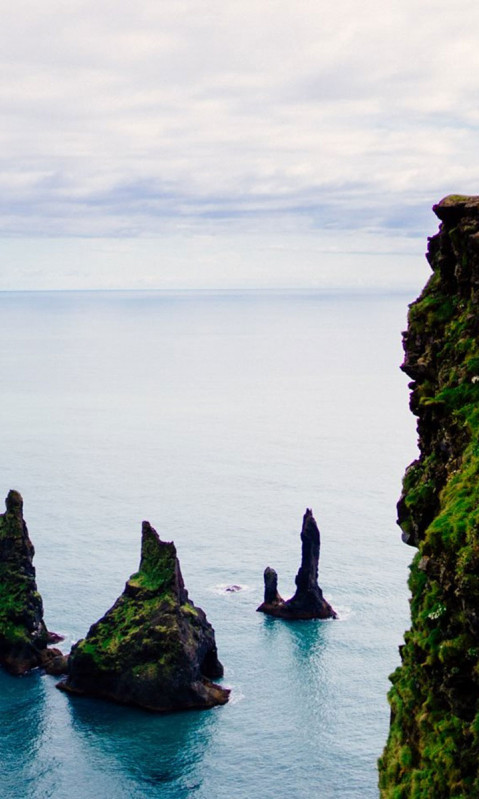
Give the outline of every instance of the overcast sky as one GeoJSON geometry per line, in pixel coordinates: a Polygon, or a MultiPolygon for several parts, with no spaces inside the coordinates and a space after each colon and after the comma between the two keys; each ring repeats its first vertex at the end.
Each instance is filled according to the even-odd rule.
{"type": "Polygon", "coordinates": [[[1,289],[28,288],[149,287],[154,288],[235,286],[410,285],[428,273],[422,259],[427,237],[438,228],[430,206],[447,193],[479,193],[478,98],[479,3],[474,0],[294,0],[144,0],[123,4],[109,0],[3,0],[0,33],[2,123],[0,127],[1,289]]]}

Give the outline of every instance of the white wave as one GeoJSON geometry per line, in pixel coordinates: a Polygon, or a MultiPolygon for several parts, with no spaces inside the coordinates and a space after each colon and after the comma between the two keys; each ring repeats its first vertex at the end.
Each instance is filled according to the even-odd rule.
{"type": "Polygon", "coordinates": [[[244,584],[234,583],[227,584],[221,583],[223,584],[218,584],[209,588],[210,591],[219,595],[228,594],[233,594],[243,592],[248,592],[252,590],[252,587],[244,584]]]}

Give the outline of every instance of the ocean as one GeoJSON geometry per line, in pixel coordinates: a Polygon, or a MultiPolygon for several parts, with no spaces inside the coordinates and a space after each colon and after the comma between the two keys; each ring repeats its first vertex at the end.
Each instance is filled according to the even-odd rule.
{"type": "Polygon", "coordinates": [[[400,372],[401,334],[412,295],[356,292],[6,292],[0,294],[1,386],[1,490],[17,489],[23,494],[25,518],[36,550],[35,565],[48,628],[66,636],[66,651],[113,603],[139,562],[141,522],[147,518],[164,540],[174,540],[190,598],[204,609],[214,628],[226,685],[232,689],[229,705],[211,710],[158,715],[64,694],[55,689],[56,678],[36,672],[19,679],[0,673],[1,753],[0,797],[30,799],[155,799],[310,799],[374,799],[378,796],[376,764],[388,734],[388,676],[399,663],[398,646],[409,623],[407,574],[413,551],[401,543],[395,508],[405,466],[416,457],[415,422],[408,409],[407,378],[400,372]],[[263,594],[263,570],[268,565],[278,570],[280,594],[291,596],[301,553],[299,533],[305,508],[312,508],[321,532],[320,586],[340,617],[337,621],[286,622],[255,613],[263,594]]]}

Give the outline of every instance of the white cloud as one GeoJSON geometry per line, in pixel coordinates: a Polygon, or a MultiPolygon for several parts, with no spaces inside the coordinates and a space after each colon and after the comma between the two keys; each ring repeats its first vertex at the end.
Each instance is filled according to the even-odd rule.
{"type": "Polygon", "coordinates": [[[431,204],[450,191],[475,193],[478,183],[477,126],[479,122],[476,63],[479,31],[479,6],[470,0],[459,0],[454,5],[444,0],[338,0],[334,4],[321,0],[236,0],[177,0],[173,3],[144,0],[124,6],[107,0],[20,0],[13,5],[3,1],[0,41],[0,205],[0,235],[83,236],[159,236],[179,222],[208,221],[208,229],[220,231],[224,218],[244,234],[247,219],[251,230],[289,218],[304,230],[365,228],[385,232],[399,226],[405,234],[424,237],[424,222],[431,204]]]}

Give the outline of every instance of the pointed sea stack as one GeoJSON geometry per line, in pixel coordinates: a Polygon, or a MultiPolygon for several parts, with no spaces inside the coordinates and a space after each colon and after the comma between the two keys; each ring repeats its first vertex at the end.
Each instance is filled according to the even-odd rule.
{"type": "Polygon", "coordinates": [[[296,592],[293,597],[286,601],[282,599],[277,590],[277,575],[273,568],[267,567],[264,573],[265,589],[264,602],[256,609],[261,612],[284,619],[320,619],[337,618],[337,614],[324,598],[322,591],[318,584],[318,570],[320,551],[320,533],[311,510],[307,509],[304,516],[301,534],[302,548],[302,556],[301,565],[295,579],[296,587],[296,592]]]}
{"type": "Polygon", "coordinates": [[[223,668],[218,659],[214,632],[203,611],[192,603],[185,588],[174,544],[161,541],[157,533],[148,522],[143,522],[140,570],[129,578],[122,594],[108,612],[91,627],[86,637],[72,648],[68,678],[57,687],[73,694],[93,696],[154,711],[162,712],[193,708],[207,708],[228,702],[229,691],[210,681],[223,675],[223,668]]]}
{"type": "Polygon", "coordinates": [[[43,606],[41,597],[37,590],[33,562],[34,550],[23,516],[23,499],[18,491],[10,490],[6,500],[6,512],[0,515],[0,664],[11,673],[17,675],[23,674],[36,667],[43,667],[48,671],[60,673],[64,670],[66,663],[59,649],[49,650],[46,645],[53,640],[59,640],[59,637],[49,633],[43,619],[43,606]]]}

